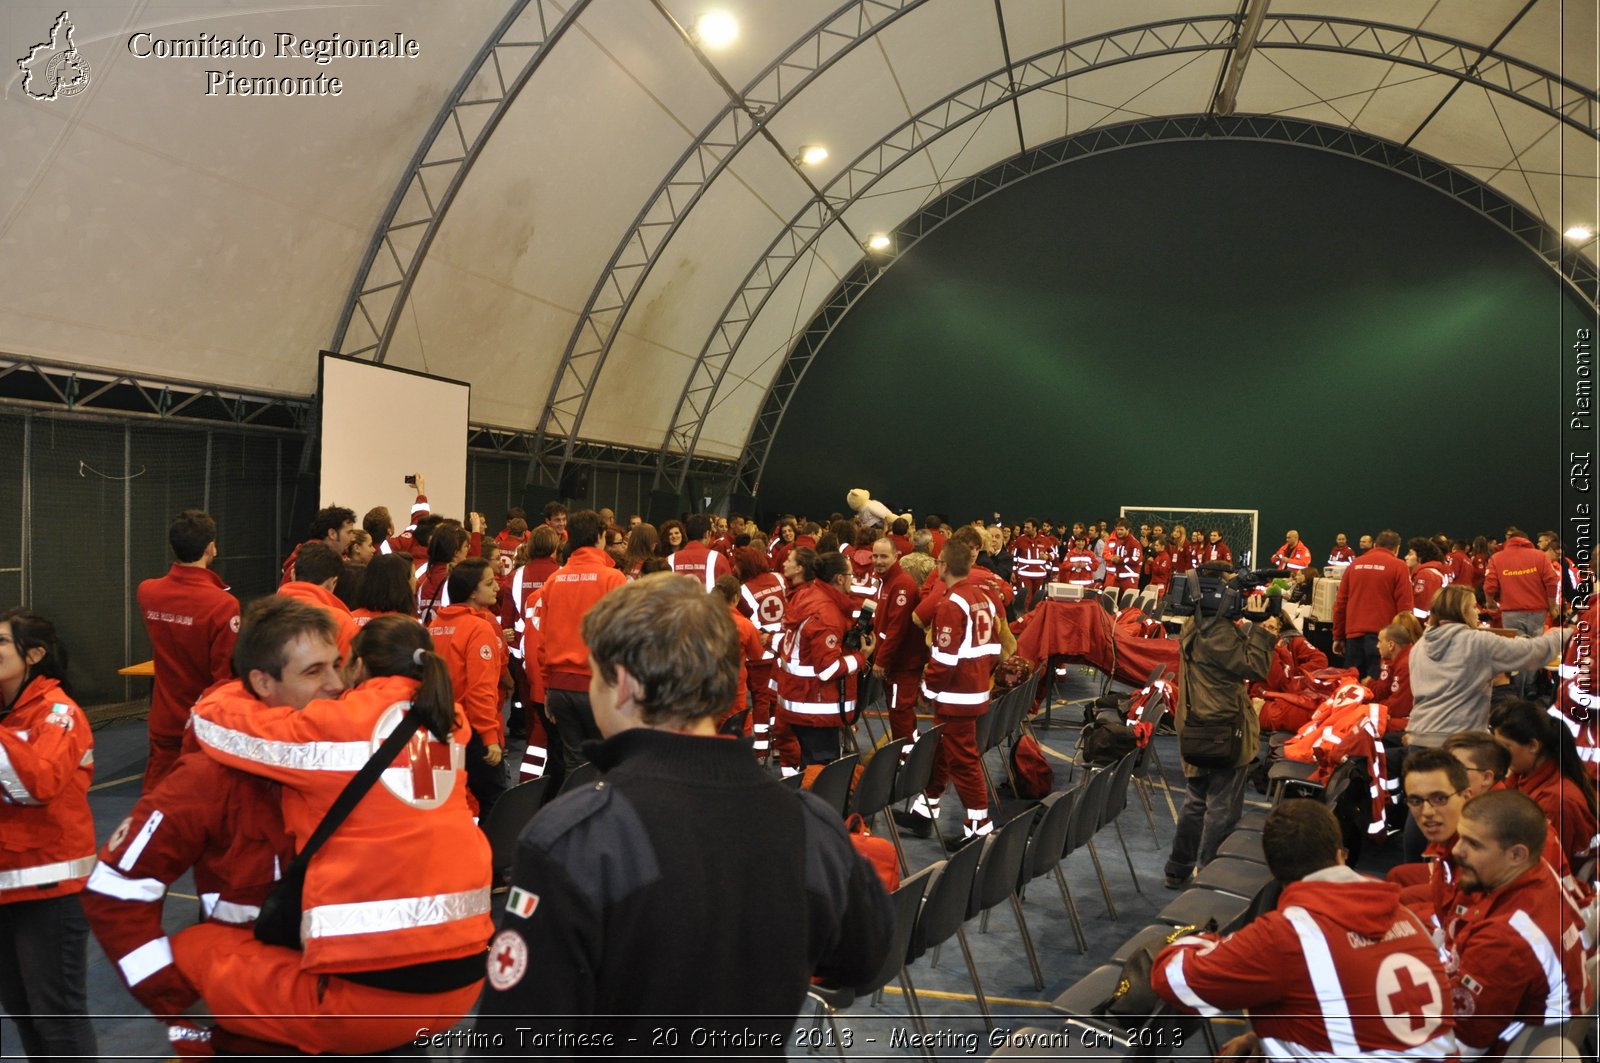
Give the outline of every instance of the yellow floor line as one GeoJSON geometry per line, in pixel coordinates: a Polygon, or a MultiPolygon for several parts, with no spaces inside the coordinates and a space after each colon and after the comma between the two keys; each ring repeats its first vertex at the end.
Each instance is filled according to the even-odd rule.
{"type": "Polygon", "coordinates": [[[167,896],[180,898],[190,900],[198,900],[198,897],[184,893],[173,891],[169,891],[167,896]]]}
{"type": "Polygon", "coordinates": [[[132,781],[143,779],[143,774],[140,773],[91,785],[88,789],[92,792],[115,786],[132,781]]]}
{"type": "MultiPolygon", "coordinates": [[[[992,1005],[997,1004],[1046,1010],[1053,1006],[1050,1002],[986,995],[985,999],[992,1005]]],[[[974,994],[932,990],[928,989],[917,989],[918,998],[926,997],[943,1000],[972,1002],[976,1004],[976,998],[974,994]]],[[[890,985],[884,987],[884,992],[900,995],[904,995],[899,986],[890,985]]]]}

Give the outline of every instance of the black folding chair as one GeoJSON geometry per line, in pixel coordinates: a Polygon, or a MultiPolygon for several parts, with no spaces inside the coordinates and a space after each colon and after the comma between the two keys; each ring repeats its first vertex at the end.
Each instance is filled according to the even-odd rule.
{"type": "Polygon", "coordinates": [[[1231,857],[1253,861],[1265,865],[1265,859],[1261,832],[1237,829],[1222,842],[1217,851],[1218,857],[1231,857]]]}
{"type": "Polygon", "coordinates": [[[591,786],[601,778],[601,771],[591,763],[586,761],[576,769],[567,773],[565,777],[559,793],[563,794],[591,786]]]}
{"type": "MultiPolygon", "coordinates": [[[[964,931],[964,927],[981,851],[981,846],[968,844],[960,848],[947,859],[936,865],[939,870],[928,890],[912,939],[906,963],[913,962],[930,949],[935,951],[929,962],[937,967],[939,946],[951,937],[956,937],[961,948],[980,1011],[991,1028],[993,1022],[964,931]]],[[[920,1011],[920,1004],[915,1003],[915,986],[910,985],[915,1008],[920,1011]]]]}
{"type": "MultiPolygon", "coordinates": [[[[910,745],[906,740],[891,740],[876,749],[865,767],[850,796],[847,813],[859,814],[867,821],[886,808],[890,801],[895,778],[899,771],[901,752],[910,745]]],[[[890,836],[895,847],[902,871],[906,869],[906,861],[898,835],[891,830],[890,836]]],[[[892,821],[892,815],[884,818],[892,821]]]]}
{"type": "Polygon", "coordinates": [[[1090,852],[1108,912],[1113,920],[1117,919],[1115,905],[1094,845],[1093,837],[1099,827],[1114,774],[1108,767],[1089,771],[1087,780],[1082,785],[1083,791],[1072,811],[1063,858],[1082,847],[1087,847],[1090,852]]]}
{"type": "Polygon", "coordinates": [[[845,814],[854,774],[855,767],[859,760],[859,755],[852,753],[826,764],[816,776],[810,788],[812,793],[825,801],[841,815],[845,814]]]}
{"type": "Polygon", "coordinates": [[[1039,809],[1036,805],[1016,816],[984,840],[968,909],[968,917],[980,916],[980,932],[986,933],[989,910],[1009,899],[1020,932],[1037,989],[1044,989],[1044,981],[1031,935],[1027,926],[1018,895],[1023,863],[1030,831],[1039,814],[1039,809]]]}
{"type": "Polygon", "coordinates": [[[484,832],[491,845],[492,866],[498,876],[510,869],[521,831],[545,802],[550,779],[546,776],[523,782],[503,792],[491,809],[484,826],[484,832]]]}
{"type": "Polygon", "coordinates": [[[1023,863],[1021,884],[1024,894],[1028,882],[1050,873],[1054,874],[1076,938],[1080,954],[1087,953],[1086,940],[1081,919],[1060,866],[1063,856],[1074,807],[1084,788],[1080,786],[1048,795],[1041,804],[1040,814],[1029,840],[1023,863]]]}
{"type": "MultiPolygon", "coordinates": [[[[924,792],[932,775],[943,726],[939,724],[929,729],[920,735],[903,761],[891,787],[890,802],[895,803],[909,800],[924,792]]],[[[902,872],[908,870],[904,860],[902,843],[897,825],[892,815],[888,817],[891,836],[897,849],[902,855],[902,872]]],[[[933,825],[934,835],[942,841],[942,835],[936,819],[933,825]]]]}
{"type": "Polygon", "coordinates": [[[1113,826],[1125,855],[1125,859],[1137,891],[1143,895],[1142,885],[1133,864],[1118,818],[1127,805],[1127,795],[1138,750],[1134,750],[1126,754],[1112,770],[1112,780],[1108,787],[1105,805],[1100,818],[1099,828],[1109,824],[1113,826]]]}
{"type": "Polygon", "coordinates": [[[903,881],[890,897],[895,916],[895,927],[888,950],[878,970],[862,984],[856,986],[812,985],[807,992],[815,1003],[818,1022],[825,1017],[833,1035],[831,1043],[842,1044],[835,1022],[835,1012],[854,1003],[857,998],[877,992],[897,976],[908,1001],[908,1009],[920,1028],[925,1026],[905,968],[911,940],[928,887],[942,864],[936,863],[903,881]]]}

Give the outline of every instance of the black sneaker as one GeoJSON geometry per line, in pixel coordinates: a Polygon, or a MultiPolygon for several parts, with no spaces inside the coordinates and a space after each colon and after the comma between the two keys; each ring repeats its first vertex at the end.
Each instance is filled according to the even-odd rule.
{"type": "Polygon", "coordinates": [[[930,817],[899,809],[893,809],[892,814],[896,824],[906,829],[916,836],[925,839],[931,837],[933,832],[933,822],[930,817]]]}
{"type": "Polygon", "coordinates": [[[1170,890],[1181,890],[1185,888],[1193,877],[1193,870],[1181,876],[1170,874],[1164,874],[1163,883],[1166,888],[1170,890]]]}

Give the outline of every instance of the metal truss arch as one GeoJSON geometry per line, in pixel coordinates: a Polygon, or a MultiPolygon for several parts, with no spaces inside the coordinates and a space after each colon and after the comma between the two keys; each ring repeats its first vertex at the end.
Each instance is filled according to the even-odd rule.
{"type": "Polygon", "coordinates": [[[1161,143],[1201,140],[1240,140],[1287,144],[1331,153],[1371,164],[1428,186],[1466,206],[1519,241],[1559,275],[1564,285],[1593,311],[1600,314],[1600,275],[1595,265],[1565,245],[1561,233],[1482,182],[1438,160],[1394,142],[1326,124],[1262,115],[1218,117],[1199,114],[1137,121],[1085,131],[1008,159],[969,179],[903,222],[895,231],[897,254],[890,259],[865,259],[835,289],[803,331],[770,385],[738,463],[732,490],[755,495],[778,430],[794,394],[813,360],[857,300],[911,247],[952,218],[1011,185],[1056,167],[1106,152],[1161,143]]]}
{"type": "MultiPolygon", "coordinates": [[[[681,402],[662,450],[663,469],[693,459],[703,425],[743,336],[796,262],[815,245],[829,225],[887,173],[953,129],[1022,95],[1092,71],[1154,57],[1231,48],[1238,21],[1232,15],[1167,20],[1119,29],[1045,50],[969,83],[905,121],[859,155],[793,217],[762,254],[728,302],[697,356],[686,391],[701,395],[698,419],[687,419],[681,402]],[[695,387],[701,373],[715,374],[711,384],[695,387]],[[676,455],[669,451],[672,441],[689,441],[676,455]]],[[[1267,16],[1255,48],[1328,51],[1409,65],[1483,86],[1594,136],[1600,96],[1546,71],[1452,38],[1364,20],[1291,16],[1267,16]]],[[[878,268],[865,258],[840,285],[842,290],[878,268]]],[[[682,472],[666,477],[673,488],[682,487],[682,472]]]]}
{"type": "Polygon", "coordinates": [[[448,209],[487,141],[537,68],[591,1],[572,0],[564,7],[553,0],[514,0],[450,93],[410,161],[379,222],[344,303],[328,349],[352,356],[370,355],[373,361],[382,363],[411,290],[448,209]],[[479,82],[494,84],[497,94],[468,100],[469,89],[479,82]],[[415,229],[421,230],[413,246],[396,238],[415,229]],[[349,337],[352,324],[359,324],[357,339],[349,337]],[[356,345],[346,350],[347,339],[356,345]]]}
{"type": "Polygon", "coordinates": [[[927,1],[923,0],[849,0],[813,26],[755,76],[690,142],[634,217],[593,288],[566,343],[541,415],[528,482],[558,483],[561,470],[574,458],[578,435],[592,391],[620,329],[620,325],[670,241],[713,182],[788,102],[861,44],[927,1]]]}

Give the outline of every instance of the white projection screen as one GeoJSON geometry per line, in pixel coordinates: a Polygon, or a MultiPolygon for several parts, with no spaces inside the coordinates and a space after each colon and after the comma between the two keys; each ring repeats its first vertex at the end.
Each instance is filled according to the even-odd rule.
{"type": "Polygon", "coordinates": [[[340,505],[355,510],[357,525],[367,510],[380,504],[389,508],[397,532],[406,526],[415,493],[403,480],[414,472],[423,474],[432,512],[465,520],[470,384],[323,352],[319,370],[321,452],[320,471],[320,506],[340,505]]]}

